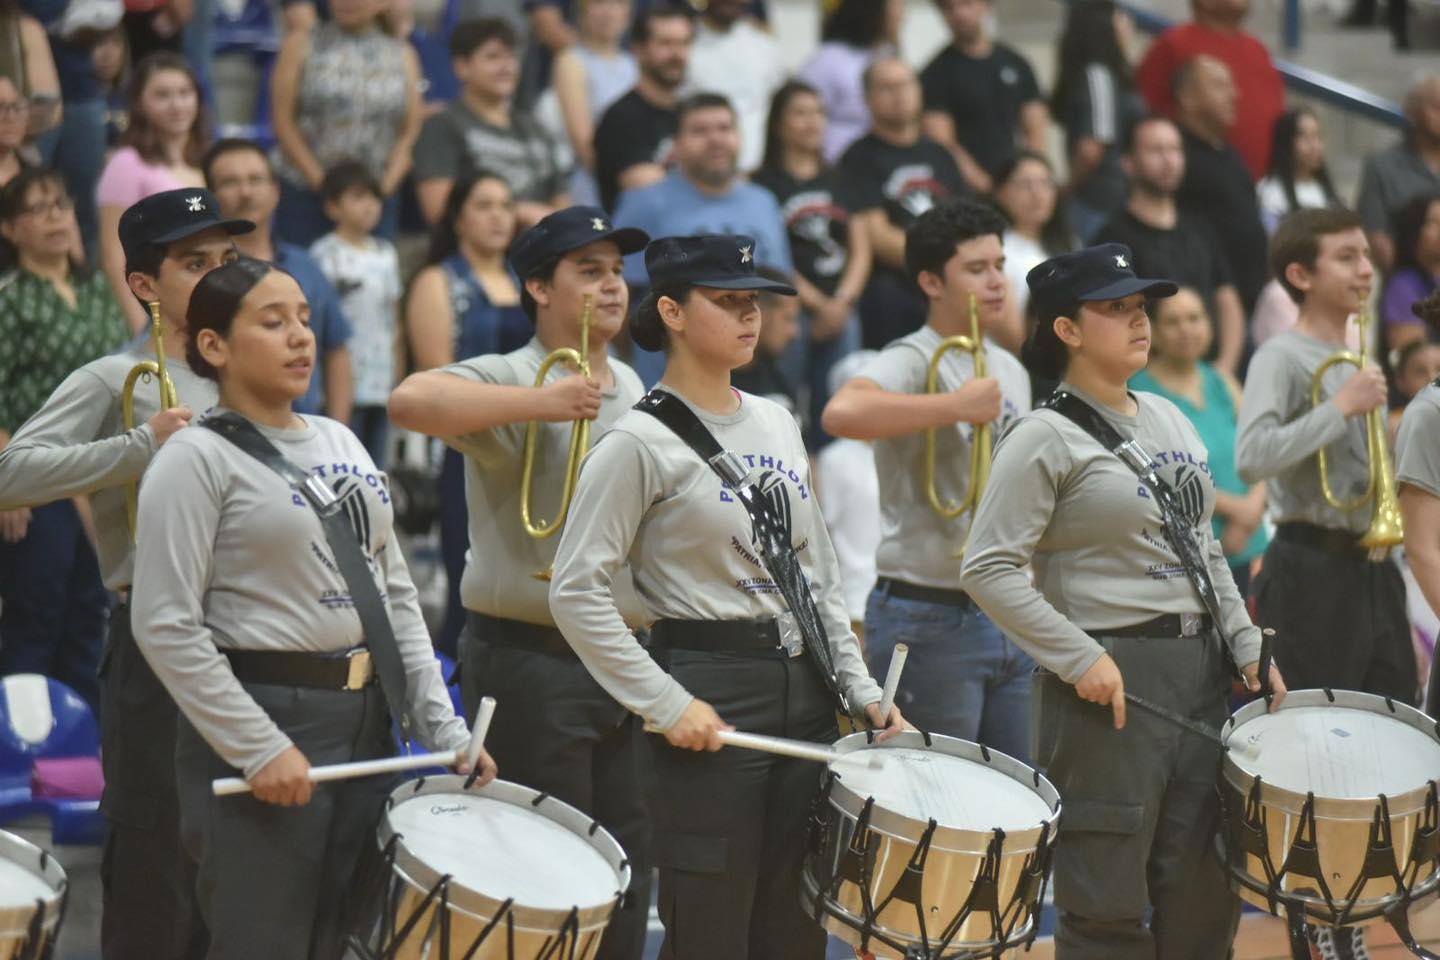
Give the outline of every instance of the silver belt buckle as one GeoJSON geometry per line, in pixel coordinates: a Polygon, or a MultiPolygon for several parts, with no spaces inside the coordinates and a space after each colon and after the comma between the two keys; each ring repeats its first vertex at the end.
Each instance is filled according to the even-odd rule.
{"type": "Polygon", "coordinates": [[[348,665],[347,679],[343,690],[348,691],[355,691],[360,690],[367,686],[373,675],[373,665],[370,651],[362,649],[352,651],[347,655],[348,665]]]}
{"type": "Polygon", "coordinates": [[[801,656],[804,652],[804,645],[803,636],[794,615],[787,611],[776,618],[777,629],[779,636],[779,646],[789,658],[795,658],[801,656]]]}
{"type": "Polygon", "coordinates": [[[1191,637],[1196,636],[1201,632],[1203,625],[1203,615],[1192,613],[1180,613],[1181,633],[1181,637],[1191,637]]]}

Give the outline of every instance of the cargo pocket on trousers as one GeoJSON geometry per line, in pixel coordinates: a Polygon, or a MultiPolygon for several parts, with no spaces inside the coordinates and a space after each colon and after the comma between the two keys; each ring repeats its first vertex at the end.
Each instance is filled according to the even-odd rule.
{"type": "Polygon", "coordinates": [[[1143,832],[1144,808],[1142,804],[1114,803],[1065,799],[1063,807],[1055,856],[1054,873],[1056,907],[1069,913],[1095,920],[1110,921],[1142,918],[1148,905],[1147,870],[1149,843],[1143,832]]]}

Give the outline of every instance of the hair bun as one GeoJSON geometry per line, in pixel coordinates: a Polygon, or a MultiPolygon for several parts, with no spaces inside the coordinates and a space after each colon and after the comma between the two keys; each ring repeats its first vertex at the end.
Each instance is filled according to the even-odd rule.
{"type": "Polygon", "coordinates": [[[654,352],[662,352],[665,347],[666,337],[664,325],[658,310],[658,295],[652,291],[641,302],[630,318],[629,325],[630,337],[637,347],[654,352]]]}

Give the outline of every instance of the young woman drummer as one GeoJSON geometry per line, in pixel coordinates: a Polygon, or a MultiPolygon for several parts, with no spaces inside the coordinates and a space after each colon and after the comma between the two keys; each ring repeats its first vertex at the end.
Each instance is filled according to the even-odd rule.
{"type": "MultiPolygon", "coordinates": [[[[779,624],[786,605],[758,556],[750,516],[703,459],[654,415],[633,409],[601,438],[587,459],[556,558],[549,602],[558,627],[600,684],[621,703],[665,733],[655,752],[657,837],[660,849],[659,911],[667,932],[660,956],[669,960],[807,960],[824,956],[825,935],[800,907],[799,881],[807,813],[819,782],[815,765],[732,748],[720,751],[720,731],[734,729],[825,742],[837,738],[835,703],[809,654],[787,654],[779,624]],[[610,583],[627,559],[640,597],[655,617],[650,653],[625,628],[610,583]]],[[[676,396],[726,449],[740,458],[765,496],[783,517],[823,620],[840,685],[852,706],[888,737],[903,727],[899,710],[880,717],[880,690],[866,671],[845,607],[837,563],[812,491],[804,443],[792,417],[778,404],[731,389],[730,372],[751,360],[761,320],[756,291],[768,289],[794,296],[794,289],[756,276],[748,236],[706,236],[657,239],[645,250],[652,290],[632,321],[631,336],[643,348],[667,351],[667,366],[658,389],[676,396]]]]}
{"type": "MultiPolygon", "coordinates": [[[[385,697],[375,680],[361,620],[316,511],[281,476],[217,432],[200,426],[177,433],[155,458],[142,486],[132,619],[136,641],[183,713],[176,758],[183,836],[199,863],[198,896],[212,936],[208,959],[329,960],[341,954],[346,900],[361,852],[374,847],[375,816],[391,782],[379,777],[311,788],[309,766],[381,757],[395,752],[385,697]],[[210,781],[238,770],[251,782],[254,796],[215,798],[210,781]]],[[[245,257],[217,269],[200,281],[189,304],[187,356],[192,370],[219,382],[219,414],[229,411],[249,422],[286,457],[329,487],[345,513],[388,611],[404,666],[405,708],[418,739],[430,749],[458,749],[468,742],[464,721],[454,715],[403,557],[392,535],[392,509],[385,480],[348,427],[323,417],[299,417],[291,409],[308,387],[316,351],[305,297],[294,277],[266,263],[245,257]]],[[[495,775],[492,762],[482,757],[485,779],[495,775]]]]}
{"type": "MultiPolygon", "coordinates": [[[[995,622],[1041,665],[1038,763],[1066,799],[1054,865],[1058,957],[1062,960],[1221,960],[1229,955],[1239,906],[1210,850],[1218,813],[1214,784],[1219,746],[1151,716],[1132,711],[1127,724],[1125,691],[1132,691],[1218,729],[1224,718],[1232,663],[1242,665],[1250,689],[1257,690],[1259,631],[1250,621],[1209,523],[1215,496],[1204,447],[1194,427],[1173,404],[1154,394],[1128,392],[1126,382],[1146,364],[1151,335],[1145,300],[1176,293],[1175,283],[1135,277],[1127,247],[1112,243],[1052,258],[1033,269],[1027,279],[1040,321],[1023,352],[1032,377],[1061,381],[1061,388],[1089,404],[1123,437],[1138,443],[1159,465],[1156,473],[1175,490],[1218,594],[1223,620],[1218,633],[1170,545],[1157,502],[1130,468],[1066,415],[1042,407],[1018,421],[998,445],[991,477],[975,517],[961,584],[995,622]]],[[[1285,689],[1277,671],[1271,670],[1277,705],[1285,689]]]]}

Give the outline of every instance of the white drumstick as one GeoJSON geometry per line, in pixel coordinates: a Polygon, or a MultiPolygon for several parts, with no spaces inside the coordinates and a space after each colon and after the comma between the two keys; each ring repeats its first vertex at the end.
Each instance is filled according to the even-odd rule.
{"type": "Polygon", "coordinates": [[[725,745],[775,754],[803,760],[808,760],[827,764],[842,759],[845,755],[831,748],[812,742],[734,731],[720,731],[718,737],[725,745]]]}
{"type": "Polygon", "coordinates": [[[475,723],[465,756],[467,769],[474,770],[483,746],[497,703],[493,697],[485,696],[480,702],[475,723]]]}
{"type": "MultiPolygon", "coordinates": [[[[451,767],[458,762],[460,751],[446,751],[441,753],[408,755],[365,761],[361,761],[314,767],[310,768],[308,776],[311,782],[317,783],[416,770],[431,767],[451,767]]],[[[235,795],[251,792],[252,785],[242,777],[216,779],[212,783],[213,794],[217,796],[235,795]]]]}
{"type": "Polygon", "coordinates": [[[894,701],[901,675],[908,653],[908,644],[898,643],[894,648],[883,688],[883,693],[879,709],[882,724],[886,723],[893,707],[894,701]]]}

